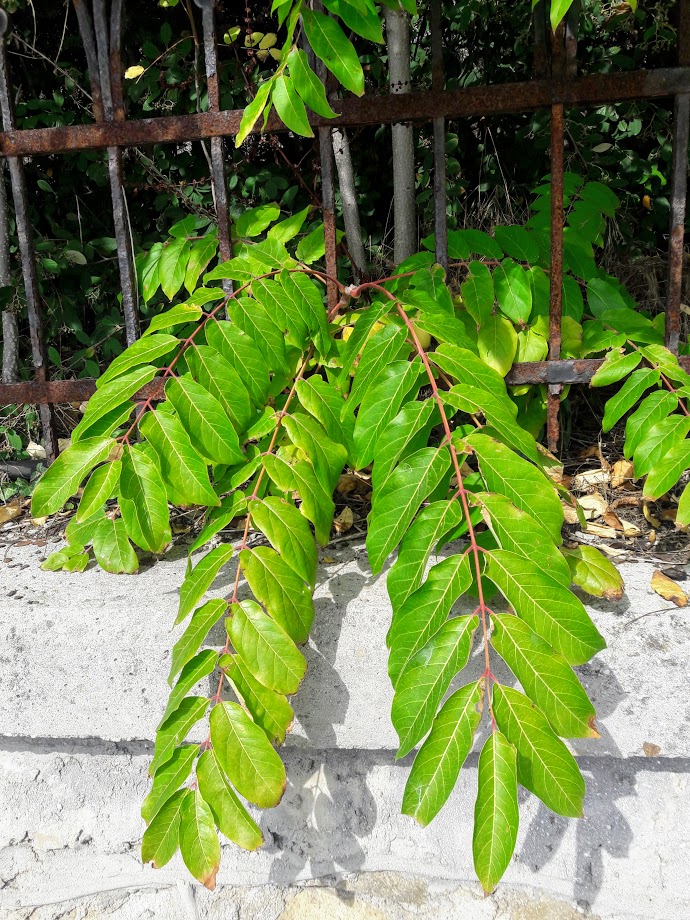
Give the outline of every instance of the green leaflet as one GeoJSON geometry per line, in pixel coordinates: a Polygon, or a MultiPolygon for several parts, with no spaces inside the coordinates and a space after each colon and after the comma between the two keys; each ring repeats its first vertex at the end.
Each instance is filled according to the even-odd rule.
{"type": "Polygon", "coordinates": [[[282,797],[286,783],[285,770],[280,758],[262,730],[255,724],[238,704],[228,702],[215,705],[210,714],[211,739],[215,755],[221,768],[232,784],[247,800],[263,808],[275,807],[282,797]]]}
{"type": "Polygon", "coordinates": [[[161,724],[157,731],[153,758],[149,767],[149,775],[154,776],[159,768],[169,761],[176,746],[184,740],[191,729],[203,716],[208,706],[209,700],[204,697],[193,696],[184,698],[179,707],[161,724]]]}
{"type": "MultiPolygon", "coordinates": [[[[227,607],[227,602],[223,599],[212,599],[195,611],[187,627],[182,635],[173,646],[170,669],[168,677],[168,684],[172,687],[173,680],[183,668],[198,652],[210,629],[220,618],[224,613],[227,607]]],[[[198,601],[195,600],[192,606],[198,601]]]]}
{"type": "Polygon", "coordinates": [[[541,712],[524,695],[513,689],[495,684],[493,690],[493,712],[500,730],[517,751],[517,776],[520,783],[539,798],[556,813],[566,817],[582,817],[585,784],[577,764],[565,745],[556,735],[541,712]]]}
{"type": "Polygon", "coordinates": [[[503,377],[507,375],[511,368],[515,359],[518,343],[517,334],[512,322],[506,318],[497,314],[489,316],[480,327],[477,340],[478,353],[481,360],[494,369],[503,377]]]}
{"type": "Polygon", "coordinates": [[[120,460],[114,460],[100,466],[94,470],[84,488],[76,515],[76,520],[81,522],[86,520],[101,510],[106,501],[114,495],[119,481],[122,464],[120,460]]]}
{"type": "Polygon", "coordinates": [[[431,822],[451,794],[457,780],[460,770],[472,747],[474,734],[481,718],[481,704],[484,691],[483,680],[459,688],[448,698],[434,719],[431,730],[416,756],[403,794],[402,813],[414,817],[423,827],[431,822]]]}
{"type": "Polygon", "coordinates": [[[678,505],[676,519],[676,525],[680,527],[687,527],[690,523],[690,484],[686,484],[681,495],[678,505]]]}
{"type": "MultiPolygon", "coordinates": [[[[201,317],[203,311],[200,304],[181,303],[174,306],[167,310],[153,317],[146,330],[142,335],[142,340],[156,332],[160,329],[168,329],[196,321],[201,317]]],[[[224,292],[220,289],[218,300],[224,296],[224,292]]],[[[210,299],[215,299],[212,291],[209,291],[210,299]]]]}
{"type": "Polygon", "coordinates": [[[399,543],[415,516],[422,502],[441,482],[450,465],[450,453],[444,448],[424,448],[402,461],[386,480],[379,494],[373,498],[366,543],[369,560],[374,575],[380,571],[386,559],[399,543]]]}
{"type": "Polygon", "coordinates": [[[300,402],[306,411],[320,422],[332,442],[348,446],[351,440],[351,425],[346,421],[341,421],[341,414],[346,404],[341,395],[322,378],[317,375],[306,380],[299,380],[296,385],[297,394],[300,402]]]}
{"type": "Polygon", "coordinates": [[[473,851],[475,870],[485,892],[491,893],[503,875],[510,862],[515,848],[519,821],[517,790],[517,757],[515,748],[501,732],[494,730],[485,743],[480,755],[478,767],[478,791],[474,816],[473,851]]]}
{"type": "Polygon", "coordinates": [[[431,400],[408,402],[391,421],[381,434],[377,442],[372,471],[372,487],[375,493],[379,491],[390,474],[399,462],[424,447],[427,443],[431,428],[438,417],[435,401],[431,400]]]}
{"type": "Polygon", "coordinates": [[[485,510],[482,515],[502,548],[526,556],[547,571],[566,588],[570,586],[571,580],[570,568],[545,528],[527,513],[517,507],[505,496],[495,493],[475,493],[485,510]]]}
{"type": "Polygon", "coordinates": [[[194,878],[210,890],[214,890],[216,876],[220,863],[221,852],[212,812],[200,793],[196,791],[190,796],[186,796],[180,809],[180,827],[179,834],[181,855],[186,866],[194,878]]]}
{"type": "Polygon", "coordinates": [[[643,497],[653,499],[660,498],[676,484],[680,477],[690,466],[690,442],[682,441],[672,447],[661,461],[650,471],[643,488],[643,497]]]}
{"type": "Polygon", "coordinates": [[[157,465],[147,454],[125,444],[122,460],[122,469],[118,493],[120,509],[127,534],[136,545],[155,554],[160,553],[172,539],[169,522],[169,512],[165,488],[157,465]]]}
{"type": "Polygon", "coordinates": [[[181,377],[168,379],[165,389],[166,395],[190,438],[209,461],[231,465],[242,462],[245,457],[240,447],[237,433],[220,402],[203,386],[195,381],[188,374],[181,377]]]}
{"type": "Polygon", "coordinates": [[[180,345],[180,341],[176,337],[162,333],[148,335],[134,342],[121,354],[113,360],[107,369],[98,379],[96,385],[99,390],[112,380],[141,365],[149,365],[168,354],[176,347],[180,345]]]}
{"type": "Polygon", "coordinates": [[[313,137],[313,132],[309,123],[304,103],[298,94],[292,80],[284,75],[280,74],[275,77],[271,98],[273,104],[279,117],[290,130],[304,137],[313,137]]]}
{"type": "Polygon", "coordinates": [[[206,338],[209,345],[223,356],[241,377],[253,403],[256,407],[265,405],[270,387],[270,378],[263,355],[252,338],[232,323],[225,321],[217,321],[206,325],[206,338]]]}
{"type": "Polygon", "coordinates": [[[396,690],[392,706],[392,721],[401,742],[396,758],[404,757],[429,730],[436,714],[437,709],[453,678],[468,662],[472,637],[478,623],[477,615],[450,618],[440,628],[408,662],[395,684],[396,690]]]}
{"type": "Polygon", "coordinates": [[[406,341],[406,329],[402,326],[391,324],[387,324],[372,334],[367,340],[362,351],[357,369],[347,401],[344,406],[344,411],[354,413],[355,408],[361,403],[364,396],[370,387],[374,386],[383,370],[395,360],[405,356],[400,353],[406,341]]]}
{"type": "Polygon", "coordinates": [[[106,459],[115,445],[115,440],[108,438],[91,438],[73,444],[58,457],[45,472],[36,486],[32,497],[31,512],[34,519],[52,514],[59,510],[70,497],[75,494],[86,475],[98,464],[106,459]]]}
{"type": "Polygon", "coordinates": [[[641,352],[635,351],[625,355],[614,349],[607,353],[603,364],[592,378],[591,385],[595,387],[612,385],[622,379],[635,370],[642,360],[641,352]]]}
{"type": "MultiPolygon", "coordinates": [[[[185,352],[187,363],[194,378],[218,402],[238,433],[244,432],[253,416],[253,411],[248,392],[239,374],[223,356],[208,346],[198,346],[185,352]]],[[[180,391],[176,389],[175,394],[181,402],[180,391]]],[[[204,445],[208,442],[203,440],[204,445]]],[[[235,445],[231,442],[234,450],[235,445]]],[[[221,462],[232,462],[225,460],[221,462]]]]}
{"type": "Polygon", "coordinates": [[[166,243],[160,257],[158,268],[159,272],[160,286],[170,301],[173,298],[183,283],[191,246],[190,242],[183,237],[177,237],[166,243]]]}
{"type": "Polygon", "coordinates": [[[328,357],[332,349],[332,345],[328,330],[327,317],[322,288],[315,280],[300,273],[291,273],[284,269],[278,277],[282,289],[290,310],[299,313],[303,318],[309,331],[313,338],[317,354],[323,359],[328,357]]]}
{"type": "Polygon", "coordinates": [[[293,48],[288,57],[288,67],[293,84],[305,104],[315,113],[327,118],[336,117],[336,113],[331,108],[326,98],[324,85],[309,67],[305,52],[297,48],[293,48]]]}
{"type": "Polygon", "coordinates": [[[253,501],[249,503],[249,511],[253,521],[269,541],[274,548],[304,581],[313,589],[315,584],[318,559],[314,538],[305,517],[292,505],[279,497],[269,496],[261,501],[253,501]]]}
{"type": "Polygon", "coordinates": [[[347,390],[349,386],[349,378],[358,355],[360,355],[373,328],[390,309],[390,301],[379,301],[373,303],[362,315],[358,317],[354,327],[350,327],[351,333],[347,340],[342,340],[342,348],[340,355],[341,372],[338,376],[337,385],[340,390],[347,390]]]}
{"type": "Polygon", "coordinates": [[[281,694],[292,694],[296,692],[306,671],[306,660],[290,637],[278,623],[265,614],[258,604],[250,600],[230,605],[231,616],[227,622],[227,628],[232,644],[251,672],[265,687],[281,694]]]}
{"type": "Polygon", "coordinates": [[[176,710],[188,692],[192,689],[202,680],[213,672],[218,660],[218,651],[214,649],[205,649],[189,660],[182,669],[178,679],[169,696],[167,704],[158,727],[176,710]]]}
{"type": "Polygon", "coordinates": [[[194,745],[177,747],[172,756],[164,766],[159,769],[155,776],[151,790],[142,804],[141,813],[143,819],[149,824],[164,805],[187,779],[191,773],[193,762],[198,754],[198,748],[194,745]]]}
{"type": "Polygon", "coordinates": [[[442,398],[448,405],[472,415],[483,414],[488,422],[508,445],[518,450],[534,462],[538,462],[539,456],[534,438],[515,422],[512,408],[506,406],[511,404],[507,396],[500,400],[488,391],[464,384],[462,384],[442,393],[442,398]]]}
{"type": "Polygon", "coordinates": [[[335,510],[335,506],[329,494],[318,479],[313,466],[307,461],[299,461],[290,466],[281,456],[265,455],[262,460],[269,476],[282,492],[298,491],[302,502],[300,510],[314,525],[316,538],[320,545],[326,545],[330,536],[330,529],[335,510]]]}
{"type": "Polygon", "coordinates": [[[516,263],[511,258],[507,258],[494,269],[493,279],[495,287],[496,299],[502,312],[515,323],[524,324],[528,321],[532,310],[532,297],[529,277],[524,268],[516,263]]]}
{"type": "Polygon", "coordinates": [[[388,670],[393,686],[397,688],[398,682],[412,658],[440,628],[448,616],[454,603],[468,590],[472,583],[472,574],[469,557],[454,555],[432,567],[424,584],[409,596],[405,603],[396,611],[387,638],[387,644],[391,650],[389,658],[388,670]]]}
{"type": "Polygon", "coordinates": [[[239,148],[250,133],[254,127],[265,107],[268,100],[268,96],[272,86],[272,81],[268,80],[257,87],[254,98],[245,108],[242,117],[239,130],[235,142],[235,147],[239,148]]]}
{"type": "Polygon", "coordinates": [[[560,501],[553,486],[545,475],[532,464],[517,455],[508,447],[484,434],[476,433],[466,439],[474,450],[478,458],[480,470],[488,491],[501,493],[511,499],[512,503],[539,521],[551,535],[556,545],[561,543],[561,529],[564,518],[560,501]]]}
{"type": "Polygon", "coordinates": [[[302,15],[305,32],[310,45],[317,57],[324,62],[342,86],[357,95],[362,95],[364,91],[364,77],[357,53],[355,49],[335,20],[322,13],[303,8],[302,15]]]}
{"type": "Polygon", "coordinates": [[[366,392],[359,410],[354,431],[354,445],[353,462],[355,467],[360,469],[368,465],[373,459],[378,438],[387,425],[395,416],[402,405],[404,399],[417,390],[423,369],[419,358],[415,358],[412,362],[398,361],[392,363],[382,371],[375,385],[366,392]]]}
{"type": "MultiPolygon", "coordinates": [[[[347,460],[347,447],[329,440],[322,426],[313,418],[301,411],[284,417],[283,425],[292,443],[303,451],[311,461],[316,479],[328,497],[332,494],[347,460]]],[[[327,526],[324,515],[323,527],[327,526]]],[[[330,520],[328,520],[328,528],[330,531],[330,520]]]]}
{"type": "Polygon", "coordinates": [[[237,655],[226,655],[221,659],[220,666],[255,723],[263,730],[271,742],[281,744],[294,720],[294,711],[285,696],[267,688],[254,677],[245,662],[237,655]]]}
{"type": "Polygon", "coordinates": [[[645,439],[650,430],[677,408],[678,400],[677,394],[662,390],[657,390],[648,395],[640,404],[634,413],[629,416],[626,422],[625,435],[624,455],[628,459],[632,458],[637,449],[645,439]]]}
{"type": "Polygon", "coordinates": [[[490,271],[487,266],[480,262],[474,261],[469,265],[467,278],[461,286],[461,296],[465,306],[479,327],[486,321],[493,311],[494,305],[494,284],[490,271]]]}
{"type": "Polygon", "coordinates": [[[636,479],[649,474],[660,463],[677,444],[682,443],[690,431],[690,418],[678,415],[673,415],[658,422],[646,431],[635,451],[634,458],[634,473],[636,479]]]}
{"type": "Polygon", "coordinates": [[[593,546],[585,545],[580,545],[573,549],[563,549],[563,555],[570,568],[573,583],[577,584],[581,589],[594,596],[603,597],[609,600],[619,600],[623,595],[624,589],[622,576],[610,560],[600,551],[593,546]]]}
{"type": "Polygon", "coordinates": [[[93,537],[93,548],[96,559],[101,567],[107,572],[133,574],[139,567],[138,559],[129,541],[123,519],[113,520],[106,517],[97,524],[93,537]]]}
{"type": "Polygon", "coordinates": [[[196,451],[179,419],[172,415],[156,410],[145,413],[140,423],[140,429],[145,438],[149,441],[159,458],[161,474],[166,486],[170,500],[182,504],[197,504],[209,506],[219,506],[220,500],[210,485],[207,467],[196,451]]]}
{"type": "Polygon", "coordinates": [[[289,301],[281,284],[275,280],[262,279],[254,282],[252,286],[252,296],[264,307],[266,311],[285,332],[286,340],[301,350],[305,347],[309,329],[308,317],[304,315],[301,302],[295,304],[289,301]]]}
{"type": "Polygon", "coordinates": [[[495,226],[494,231],[494,238],[508,256],[519,261],[530,263],[538,262],[539,256],[539,247],[534,234],[520,226],[495,226]]]}
{"type": "MultiPolygon", "coordinates": [[[[123,404],[128,404],[131,397],[147,383],[151,381],[158,371],[156,367],[146,365],[142,367],[137,367],[110,381],[95,393],[90,399],[81,420],[72,433],[72,444],[82,440],[99,421],[122,409],[123,404]]],[[[122,412],[116,415],[121,424],[122,412]]],[[[111,425],[113,430],[117,425],[111,425]]]]}
{"type": "Polygon", "coordinates": [[[204,237],[193,244],[185,272],[184,287],[190,295],[194,294],[200,276],[217,253],[218,245],[217,232],[210,230],[204,237]]]}
{"type": "Polygon", "coordinates": [[[488,391],[499,399],[504,399],[506,403],[506,410],[511,413],[514,419],[517,414],[517,408],[513,402],[507,398],[507,392],[504,379],[498,372],[482,361],[474,354],[466,349],[448,344],[443,344],[430,356],[431,360],[457,382],[488,391]]]}
{"type": "Polygon", "coordinates": [[[609,432],[619,419],[635,405],[645,391],[659,382],[660,378],[660,371],[650,368],[640,368],[632,373],[615,396],[607,401],[602,426],[604,432],[609,432]]]}
{"type": "Polygon", "coordinates": [[[201,559],[194,568],[188,568],[183,584],[180,590],[180,599],[175,624],[180,623],[195,607],[209,588],[222,568],[229,560],[233,553],[232,545],[223,544],[214,548],[201,559]]]}
{"type": "Polygon", "coordinates": [[[387,588],[394,615],[407,599],[421,584],[429,558],[446,536],[455,530],[462,522],[463,516],[459,501],[437,501],[422,509],[403,537],[396,560],[387,575],[387,588]]]}
{"type": "Polygon", "coordinates": [[[504,550],[495,550],[488,554],[485,575],[496,585],[519,616],[539,635],[564,656],[571,665],[586,663],[592,656],[605,647],[605,642],[592,622],[581,601],[569,590],[544,571],[530,559],[504,550]]]}
{"type": "Polygon", "coordinates": [[[324,6],[331,12],[343,20],[346,25],[360,36],[373,42],[382,44],[383,40],[381,22],[378,12],[372,0],[327,0],[324,6]]]}
{"type": "Polygon", "coordinates": [[[271,548],[259,546],[253,549],[244,549],[239,553],[240,565],[250,587],[255,596],[293,641],[301,644],[307,641],[314,614],[311,590],[284,559],[271,548]]]}
{"type": "Polygon", "coordinates": [[[231,841],[246,850],[253,851],[262,845],[264,839],[260,829],[248,813],[226,779],[212,750],[207,750],[200,757],[197,765],[196,774],[200,793],[211,809],[216,826],[231,841]]]}
{"type": "Polygon", "coordinates": [[[142,844],[142,862],[146,863],[151,862],[155,868],[160,868],[167,864],[174,855],[179,847],[179,834],[181,809],[186,800],[194,795],[190,789],[181,789],[172,796],[160,810],[144,833],[142,844]]]}
{"type": "Polygon", "coordinates": [[[227,526],[233,519],[241,516],[246,510],[246,498],[241,492],[234,492],[222,499],[219,507],[215,509],[207,520],[206,524],[188,549],[189,556],[208,543],[213,537],[227,526]]]}
{"type": "Polygon", "coordinates": [[[595,711],[576,675],[563,656],[557,653],[520,618],[506,614],[492,616],[494,628],[490,641],[518,679],[528,697],[536,704],[548,719],[556,733],[563,737],[599,737],[594,721],[595,711]]]}
{"type": "Polygon", "coordinates": [[[237,298],[230,306],[232,320],[236,323],[239,328],[252,339],[263,356],[265,364],[273,373],[287,376],[291,370],[287,356],[284,334],[274,322],[263,306],[256,301],[248,298],[237,298]]]}

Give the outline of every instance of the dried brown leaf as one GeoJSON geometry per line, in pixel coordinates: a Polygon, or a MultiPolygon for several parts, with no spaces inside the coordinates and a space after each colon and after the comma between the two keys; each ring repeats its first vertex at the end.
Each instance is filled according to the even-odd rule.
{"type": "Polygon", "coordinates": [[[616,490],[634,479],[633,470],[633,462],[624,459],[616,462],[613,466],[611,476],[611,487],[616,490]]]}
{"type": "Polygon", "coordinates": [[[655,570],[652,576],[651,583],[652,589],[660,596],[665,599],[670,601],[679,607],[685,607],[688,603],[688,596],[677,583],[660,571],[655,570]]]}
{"type": "Polygon", "coordinates": [[[0,525],[4,524],[15,519],[21,515],[22,511],[22,506],[19,500],[15,499],[5,504],[0,506],[0,525]]]}
{"type": "Polygon", "coordinates": [[[596,470],[590,470],[580,473],[573,477],[571,485],[573,490],[578,491],[585,491],[594,486],[608,484],[611,477],[610,473],[604,469],[598,469],[596,470]]]}
{"type": "Polygon", "coordinates": [[[658,756],[661,752],[661,747],[655,743],[647,742],[643,742],[643,749],[645,756],[650,757],[654,757],[658,756]]]}
{"type": "Polygon", "coordinates": [[[345,533],[351,529],[354,523],[354,514],[352,510],[348,505],[343,510],[334,520],[334,524],[335,530],[339,533],[345,533]]]}
{"type": "Polygon", "coordinates": [[[596,491],[578,498],[578,503],[582,509],[586,520],[592,520],[600,517],[605,514],[608,508],[608,503],[601,493],[596,491]]]}
{"type": "Polygon", "coordinates": [[[586,533],[605,538],[611,539],[616,537],[617,532],[613,527],[601,525],[594,523],[588,522],[586,533]]]}

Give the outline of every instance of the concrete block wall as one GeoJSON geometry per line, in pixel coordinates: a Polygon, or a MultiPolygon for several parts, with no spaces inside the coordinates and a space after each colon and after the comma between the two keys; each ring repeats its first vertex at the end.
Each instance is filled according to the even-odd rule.
{"type": "MultiPolygon", "coordinates": [[[[472,874],[471,833],[477,758],[472,755],[448,805],[426,830],[400,814],[402,793],[412,757],[395,761],[396,737],[388,719],[392,694],[386,671],[385,636],[390,616],[384,576],[372,578],[362,545],[330,547],[320,568],[313,635],[308,648],[309,672],[293,703],[298,719],[283,751],[289,784],[281,805],[259,816],[267,845],[254,855],[225,846],[215,894],[192,885],[178,856],[160,872],[140,865],[140,804],[148,788],[147,769],[156,725],[166,702],[168,658],[176,634],[171,631],[185,559],[181,548],[135,576],[110,576],[94,568],[82,574],[41,572],[39,564],[50,547],[6,546],[0,550],[0,614],[4,638],[0,658],[0,917],[16,920],[186,918],[274,920],[296,918],[454,918],[546,920],[584,915],[615,920],[690,920],[690,689],[690,620],[687,613],[659,599],[649,588],[652,567],[642,563],[622,567],[628,593],[621,602],[588,604],[609,647],[579,673],[597,708],[602,739],[572,744],[588,783],[584,820],[559,819],[532,797],[523,794],[517,853],[497,894],[484,900],[472,874]]],[[[234,578],[232,562],[213,584],[212,594],[223,595],[234,578]]]]}

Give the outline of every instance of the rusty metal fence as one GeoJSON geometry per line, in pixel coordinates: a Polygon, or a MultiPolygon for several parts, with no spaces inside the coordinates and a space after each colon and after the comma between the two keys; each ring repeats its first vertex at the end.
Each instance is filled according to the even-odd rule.
{"type": "MultiPolygon", "coordinates": [[[[440,0],[432,0],[432,91],[333,100],[337,119],[310,118],[319,136],[323,217],[326,236],[327,273],[337,275],[333,154],[329,129],[335,126],[389,125],[402,122],[425,122],[433,124],[436,259],[447,266],[445,127],[448,120],[550,109],[551,121],[550,158],[552,181],[551,216],[550,324],[548,361],[515,364],[508,378],[509,383],[539,383],[548,385],[548,442],[553,450],[558,441],[558,409],[563,385],[589,381],[602,362],[598,359],[561,360],[564,136],[567,109],[645,99],[674,98],[673,150],[666,314],[666,344],[678,353],[688,162],[688,133],[690,118],[690,0],[679,0],[677,66],[654,70],[577,76],[577,1],[556,33],[550,34],[543,1],[534,10],[534,79],[523,82],[445,90],[444,82],[440,0]]],[[[7,14],[0,9],[0,153],[8,162],[27,305],[34,380],[0,385],[0,404],[38,404],[48,460],[57,455],[53,405],[87,399],[95,390],[94,380],[50,380],[43,328],[23,158],[87,150],[107,150],[114,227],[122,291],[122,309],[128,345],[139,335],[139,313],[123,184],[122,149],[139,144],[172,143],[210,139],[213,189],[217,217],[220,258],[226,261],[232,254],[224,148],[225,138],[237,134],[243,111],[220,109],[215,0],[194,0],[201,10],[209,111],[182,116],[127,120],[123,100],[121,50],[123,0],[73,0],[86,55],[92,94],[93,124],[26,130],[16,129],[5,46],[9,25],[7,14]]],[[[273,113],[265,130],[274,133],[288,130],[273,113]]],[[[333,304],[336,292],[331,285],[328,301],[333,304]]],[[[680,360],[690,370],[690,359],[680,360]]]]}

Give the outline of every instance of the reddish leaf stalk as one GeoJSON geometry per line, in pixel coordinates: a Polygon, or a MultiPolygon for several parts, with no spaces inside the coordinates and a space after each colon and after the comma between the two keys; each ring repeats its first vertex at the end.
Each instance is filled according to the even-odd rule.
{"type": "Polygon", "coordinates": [[[460,498],[464,516],[468,526],[469,550],[473,558],[479,601],[477,609],[481,620],[484,644],[485,668],[483,676],[487,681],[489,708],[492,718],[492,726],[496,728],[491,705],[490,680],[495,680],[490,666],[489,637],[487,615],[491,612],[485,602],[481,578],[482,572],[480,561],[480,553],[484,550],[478,545],[471,517],[467,491],[464,486],[458,454],[452,442],[452,434],[443,403],[426,353],[419,340],[414,327],[398,300],[378,283],[368,283],[366,286],[377,290],[384,294],[394,303],[397,311],[404,322],[415,349],[423,363],[434,398],[438,407],[445,433],[445,440],[448,445],[456,475],[458,487],[456,495],[460,498]]]}

